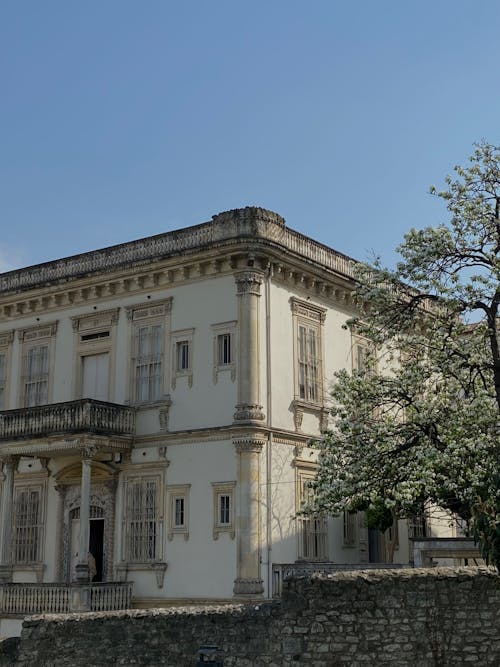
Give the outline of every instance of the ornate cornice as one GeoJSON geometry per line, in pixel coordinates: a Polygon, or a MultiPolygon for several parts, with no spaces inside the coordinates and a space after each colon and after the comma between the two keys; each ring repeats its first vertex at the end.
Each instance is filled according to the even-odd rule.
{"type": "MultiPolygon", "coordinates": [[[[280,247],[295,255],[300,256],[340,275],[352,279],[354,260],[285,226],[285,220],[276,213],[257,207],[249,207],[225,212],[212,217],[212,221],[159,235],[106,248],[2,274],[0,278],[0,294],[17,293],[51,284],[55,285],[77,280],[88,276],[148,265],[170,257],[179,256],[209,248],[235,244],[239,241],[255,240],[280,247]]],[[[149,286],[149,282],[142,283],[141,287],[149,286]]],[[[126,288],[126,279],[120,287],[126,288]]]]}

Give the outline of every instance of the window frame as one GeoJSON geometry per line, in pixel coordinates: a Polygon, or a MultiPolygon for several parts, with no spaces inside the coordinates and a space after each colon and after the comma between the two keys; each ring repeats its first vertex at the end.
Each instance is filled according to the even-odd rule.
{"type": "Polygon", "coordinates": [[[328,560],[328,552],[329,548],[328,539],[328,520],[326,516],[302,516],[298,514],[306,501],[305,494],[305,490],[308,484],[314,480],[316,475],[316,464],[305,467],[296,467],[296,500],[297,514],[296,518],[297,528],[297,559],[304,561],[312,561],[319,562],[328,560]]]}
{"type": "MultiPolygon", "coordinates": [[[[22,569],[28,566],[40,565],[44,560],[46,517],[46,483],[42,481],[35,482],[24,479],[15,483],[14,488],[14,501],[12,531],[12,559],[13,567],[17,569],[22,569]],[[27,493],[31,494],[37,492],[38,498],[36,512],[36,522],[20,523],[19,507],[21,494],[27,493]],[[19,531],[24,531],[25,535],[35,535],[34,545],[35,553],[33,553],[33,546],[29,547],[29,542],[33,542],[33,540],[26,541],[22,548],[22,542],[19,538],[19,531]],[[34,558],[20,558],[19,556],[21,551],[30,551],[34,558]]],[[[33,510],[29,508],[29,504],[25,514],[30,514],[33,510]]]]}
{"type": "Polygon", "coordinates": [[[181,378],[186,378],[188,387],[191,388],[193,384],[193,352],[194,328],[172,331],[170,335],[172,343],[171,347],[172,371],[171,385],[172,389],[176,389],[177,381],[181,378]],[[184,343],[187,344],[188,356],[188,365],[185,369],[180,367],[178,361],[179,346],[184,343]]]}
{"type": "Polygon", "coordinates": [[[306,407],[311,407],[321,410],[324,404],[324,355],[323,328],[326,316],[326,309],[294,297],[289,298],[292,312],[294,367],[294,400],[296,404],[306,407]],[[305,359],[301,360],[301,349],[300,330],[305,328],[308,339],[314,333],[315,354],[311,356],[307,349],[309,340],[305,340],[305,359]],[[314,361],[315,378],[314,383],[317,395],[310,396],[311,383],[306,378],[311,374],[309,370],[314,361]],[[304,395],[301,394],[301,364],[305,365],[304,395]],[[309,361],[309,355],[314,360],[309,361]]]}
{"type": "Polygon", "coordinates": [[[19,390],[19,405],[26,408],[49,404],[52,400],[53,382],[54,348],[58,321],[18,330],[18,335],[21,345],[21,362],[19,390]],[[38,348],[46,348],[47,352],[46,359],[46,371],[43,375],[43,381],[41,379],[30,381],[28,373],[29,359],[31,351],[38,348]],[[44,403],[38,400],[34,403],[27,404],[27,387],[34,382],[40,384],[42,381],[46,383],[46,391],[44,403]]]}
{"type": "Polygon", "coordinates": [[[167,535],[169,541],[173,541],[174,535],[183,535],[186,542],[189,538],[189,506],[190,484],[178,484],[174,485],[168,485],[167,487],[169,514],[168,530],[167,535]],[[182,499],[184,507],[183,506],[184,521],[182,525],[176,524],[176,502],[182,499]]]}
{"type": "MultiPolygon", "coordinates": [[[[138,565],[160,562],[163,556],[163,519],[164,515],[163,508],[163,477],[162,473],[141,470],[127,475],[124,481],[122,516],[122,559],[129,564],[138,565]],[[155,494],[154,518],[146,516],[142,507],[143,513],[142,518],[132,518],[134,510],[131,506],[135,500],[130,498],[135,485],[140,484],[142,497],[145,493],[144,486],[152,482],[154,482],[155,494]],[[138,524],[154,523],[154,553],[148,557],[144,545],[138,548],[137,544],[133,545],[135,528],[132,531],[132,522],[138,524]]],[[[137,531],[140,538],[142,529],[137,531]]],[[[146,539],[148,538],[146,529],[146,539]]]]}
{"type": "Polygon", "coordinates": [[[217,384],[220,374],[229,372],[232,383],[236,380],[237,362],[237,325],[236,321],[231,321],[211,325],[213,341],[213,383],[217,384]],[[223,336],[229,336],[230,354],[230,361],[225,361],[219,357],[219,342],[223,336]]]}
{"type": "Polygon", "coordinates": [[[212,482],[213,506],[213,539],[217,541],[221,534],[228,534],[232,540],[235,538],[235,518],[236,514],[235,507],[235,494],[236,482],[212,482]],[[226,497],[229,498],[229,507],[227,511],[229,512],[229,521],[223,523],[220,519],[221,499],[226,497]]]}
{"type": "MultiPolygon", "coordinates": [[[[131,324],[130,330],[129,377],[129,401],[132,405],[141,406],[155,405],[164,402],[167,395],[169,356],[167,343],[170,333],[170,316],[173,297],[163,300],[144,303],[126,307],[127,316],[131,324]],[[140,398],[138,391],[138,372],[140,355],[139,348],[139,330],[153,327],[160,327],[160,344],[161,348],[157,355],[160,367],[158,374],[158,395],[153,395],[149,389],[147,398],[140,398]]],[[[146,376],[150,379],[153,375],[146,376]]]]}

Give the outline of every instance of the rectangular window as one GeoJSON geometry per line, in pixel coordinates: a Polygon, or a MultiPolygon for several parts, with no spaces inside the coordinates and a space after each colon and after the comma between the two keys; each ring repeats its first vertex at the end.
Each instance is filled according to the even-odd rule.
{"type": "Polygon", "coordinates": [[[219,365],[226,365],[232,363],[232,358],[231,333],[225,333],[223,334],[219,334],[217,338],[217,349],[218,353],[217,357],[217,361],[219,365]]]}
{"type": "Polygon", "coordinates": [[[42,532],[43,528],[42,515],[41,490],[30,488],[17,489],[16,496],[14,522],[14,562],[17,564],[23,564],[41,562],[42,532]]]}
{"type": "Polygon", "coordinates": [[[234,519],[235,515],[234,506],[234,496],[235,482],[222,482],[220,483],[212,483],[214,500],[214,518],[213,535],[214,539],[218,539],[219,535],[223,533],[228,533],[233,540],[235,536],[235,526],[234,519]]]}
{"type": "Polygon", "coordinates": [[[127,561],[132,562],[145,562],[155,560],[157,556],[157,552],[160,539],[160,531],[158,506],[159,498],[159,482],[158,477],[131,480],[127,483],[126,504],[127,544],[127,561]]]}
{"type": "Polygon", "coordinates": [[[222,493],[218,495],[219,517],[219,526],[228,526],[231,522],[231,495],[222,493]]]}
{"type": "Polygon", "coordinates": [[[6,353],[0,352],[0,410],[5,410],[5,398],[7,362],[7,357],[6,353]]]}
{"type": "Polygon", "coordinates": [[[319,356],[318,333],[315,328],[302,325],[298,325],[298,353],[299,375],[299,397],[304,400],[314,402],[318,402],[320,394],[319,389],[319,356]]]}
{"type": "Polygon", "coordinates": [[[29,348],[26,354],[25,361],[24,388],[24,407],[29,407],[46,404],[48,402],[49,348],[46,344],[29,348]]]}
{"type": "MultiPolygon", "coordinates": [[[[327,560],[327,521],[325,517],[319,516],[298,516],[298,555],[299,559],[308,560],[327,560]]],[[[314,491],[311,487],[312,478],[299,475],[299,508],[303,507],[312,499],[314,491]]]]}
{"type": "Polygon", "coordinates": [[[168,497],[169,516],[168,527],[168,539],[172,540],[175,534],[183,534],[186,541],[189,537],[189,496],[190,484],[184,485],[170,485],[167,487],[168,497]]]}
{"type": "Polygon", "coordinates": [[[176,343],[177,355],[177,371],[186,371],[190,369],[190,346],[188,340],[183,340],[176,343]]]}
{"type": "Polygon", "coordinates": [[[326,310],[308,301],[303,301],[295,297],[291,297],[290,302],[293,320],[294,347],[295,389],[294,395],[295,407],[299,404],[313,404],[310,409],[316,409],[319,416],[323,402],[323,371],[322,348],[322,329],[326,315],[326,310]]]}
{"type": "Polygon", "coordinates": [[[162,394],[163,337],[163,327],[160,323],[146,326],[138,326],[136,330],[136,336],[135,347],[136,353],[134,362],[135,370],[135,400],[139,402],[145,402],[159,400],[162,394]]]}
{"type": "Polygon", "coordinates": [[[355,546],[356,542],[356,534],[357,516],[356,512],[343,511],[343,546],[355,546]]]}
{"type": "Polygon", "coordinates": [[[183,496],[179,497],[174,497],[174,528],[183,528],[185,524],[185,500],[183,496]]]}

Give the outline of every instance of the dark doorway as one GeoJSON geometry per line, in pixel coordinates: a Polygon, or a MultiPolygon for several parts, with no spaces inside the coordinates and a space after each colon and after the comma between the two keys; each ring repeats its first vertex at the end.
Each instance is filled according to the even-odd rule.
{"type": "Polygon", "coordinates": [[[375,528],[368,528],[369,548],[369,563],[378,563],[382,562],[380,545],[381,539],[381,534],[379,530],[375,528]]]}
{"type": "Polygon", "coordinates": [[[103,582],[104,530],[104,518],[97,518],[95,519],[90,519],[89,551],[95,559],[96,573],[92,580],[94,582],[103,582]]]}

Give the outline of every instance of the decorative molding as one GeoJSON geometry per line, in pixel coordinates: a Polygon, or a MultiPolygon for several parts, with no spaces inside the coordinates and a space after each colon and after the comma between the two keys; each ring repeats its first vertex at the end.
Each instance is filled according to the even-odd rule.
{"type": "Polygon", "coordinates": [[[18,338],[21,342],[30,342],[45,338],[56,336],[58,322],[57,320],[50,323],[37,325],[17,330],[18,338]]]}
{"type": "Polygon", "coordinates": [[[261,286],[264,280],[264,276],[263,273],[256,271],[244,271],[234,275],[237,288],[237,295],[252,294],[260,297],[261,290],[261,286]]]}
{"type": "Polygon", "coordinates": [[[116,325],[118,323],[120,307],[84,314],[71,317],[72,326],[73,332],[86,331],[98,329],[116,325]]]}
{"type": "Polygon", "coordinates": [[[159,408],[158,412],[159,424],[161,432],[167,432],[169,427],[169,418],[170,408],[172,405],[172,400],[168,394],[162,402],[162,407],[159,408]]]}
{"type": "Polygon", "coordinates": [[[324,405],[309,403],[299,399],[294,399],[291,404],[291,408],[293,415],[295,429],[297,433],[302,433],[301,429],[303,420],[304,413],[310,414],[315,416],[319,419],[318,426],[320,432],[327,431],[328,427],[329,410],[324,405]]]}
{"type": "Polygon", "coordinates": [[[240,421],[248,422],[249,421],[261,421],[265,419],[265,415],[263,411],[263,405],[250,405],[245,403],[241,403],[236,405],[236,411],[233,416],[235,422],[240,421]]]}
{"type": "Polygon", "coordinates": [[[242,437],[233,439],[233,444],[237,453],[240,454],[250,452],[257,453],[257,454],[261,452],[265,444],[265,439],[259,439],[254,436],[244,436],[242,437]]]}
{"type": "Polygon", "coordinates": [[[236,517],[235,512],[235,495],[236,481],[230,482],[212,482],[213,496],[213,539],[218,541],[220,534],[227,533],[233,541],[236,535],[235,524],[236,517]],[[230,520],[228,523],[222,524],[218,520],[219,504],[219,495],[228,495],[230,498],[230,520]]]}
{"type": "Polygon", "coordinates": [[[14,330],[11,330],[6,332],[0,333],[0,347],[6,347],[14,341],[14,330]]]}
{"type": "Polygon", "coordinates": [[[139,321],[145,319],[164,316],[171,312],[173,297],[167,297],[169,298],[154,301],[150,301],[124,307],[129,321],[139,321]]]}
{"type": "Polygon", "coordinates": [[[292,296],[289,301],[293,313],[298,316],[307,318],[323,324],[325,323],[327,309],[297,298],[298,297],[292,296]]]}

